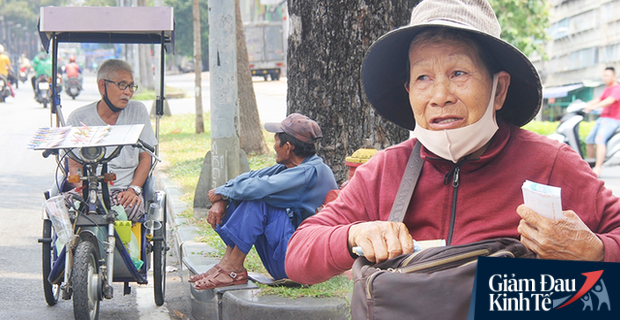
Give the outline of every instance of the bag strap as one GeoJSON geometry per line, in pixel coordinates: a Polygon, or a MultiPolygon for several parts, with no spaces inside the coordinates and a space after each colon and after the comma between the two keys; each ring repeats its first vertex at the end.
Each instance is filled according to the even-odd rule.
{"type": "Polygon", "coordinates": [[[408,160],[407,165],[397,192],[397,194],[392,207],[388,221],[393,222],[402,222],[418,180],[423,166],[424,160],[420,157],[421,143],[417,141],[408,160]]]}

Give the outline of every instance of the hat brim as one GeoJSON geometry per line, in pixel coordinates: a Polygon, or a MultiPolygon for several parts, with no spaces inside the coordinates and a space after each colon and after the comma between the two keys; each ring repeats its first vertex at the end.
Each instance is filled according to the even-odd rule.
{"type": "Polygon", "coordinates": [[[281,123],[279,122],[266,122],[264,125],[265,130],[272,133],[278,133],[285,132],[282,127],[281,123]]]}
{"type": "Polygon", "coordinates": [[[442,20],[399,28],[388,33],[377,40],[369,49],[363,62],[362,69],[362,81],[364,91],[370,103],[382,117],[406,129],[413,130],[415,126],[415,122],[405,85],[407,72],[406,68],[410,43],[414,37],[424,30],[437,27],[445,27],[463,30],[471,33],[481,46],[483,50],[489,50],[492,56],[497,57],[497,64],[500,69],[507,72],[511,75],[511,81],[503,108],[497,112],[497,116],[505,121],[519,126],[523,126],[534,118],[540,109],[542,102],[542,85],[537,71],[529,59],[518,49],[505,41],[464,25],[442,20]]]}

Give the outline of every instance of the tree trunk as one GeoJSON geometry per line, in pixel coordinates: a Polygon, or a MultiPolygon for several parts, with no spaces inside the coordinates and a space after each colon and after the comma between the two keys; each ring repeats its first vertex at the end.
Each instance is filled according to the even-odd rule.
{"type": "Polygon", "coordinates": [[[262,154],[267,153],[268,149],[265,142],[261,126],[251,74],[249,65],[248,56],[240,10],[240,4],[239,0],[235,0],[236,29],[237,65],[237,78],[240,115],[240,148],[247,153],[252,152],[262,154]]]}
{"type": "Polygon", "coordinates": [[[202,101],[201,69],[202,71],[201,57],[202,53],[201,48],[201,32],[199,4],[199,0],[193,0],[193,23],[194,45],[195,80],[195,111],[196,116],[195,125],[197,134],[204,133],[204,123],[202,101]]]}
{"type": "Polygon", "coordinates": [[[146,89],[151,90],[155,90],[154,77],[153,72],[153,68],[150,51],[151,51],[150,45],[141,44],[139,47],[139,57],[141,65],[140,71],[141,71],[140,77],[142,82],[141,85],[143,85],[146,89]]]}
{"type": "Polygon", "coordinates": [[[364,145],[365,139],[370,139],[376,149],[382,149],[405,140],[409,137],[409,131],[399,127],[376,115],[362,91],[361,74],[362,61],[371,44],[381,36],[391,30],[408,24],[412,8],[419,0],[348,0],[334,1],[306,0],[288,0],[291,25],[288,50],[288,76],[287,109],[288,113],[299,112],[317,121],[322,128],[323,138],[318,145],[318,153],[332,169],[338,182],[346,181],[347,169],[344,162],[345,157],[364,145]]]}
{"type": "MultiPolygon", "coordinates": [[[[155,90],[152,62],[150,52],[150,45],[142,44],[138,46],[140,66],[140,85],[149,90],[155,90]]],[[[146,0],[137,0],[137,6],[146,6],[146,0]]]]}

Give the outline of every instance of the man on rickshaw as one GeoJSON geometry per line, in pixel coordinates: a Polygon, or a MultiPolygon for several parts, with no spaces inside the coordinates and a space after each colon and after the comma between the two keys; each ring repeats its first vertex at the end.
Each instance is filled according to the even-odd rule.
{"type": "MultiPolygon", "coordinates": [[[[97,85],[102,98],[98,101],[79,108],[72,112],[67,119],[67,125],[75,127],[90,126],[123,125],[141,124],[145,125],[140,137],[142,141],[153,146],[157,144],[146,107],[140,102],[130,100],[138,86],[134,83],[132,66],[123,60],[111,59],[102,63],[97,73],[97,85]]],[[[116,174],[116,179],[110,189],[110,195],[111,205],[123,205],[129,220],[137,221],[145,214],[144,199],[142,188],[147,178],[151,165],[151,155],[138,148],[127,146],[121,150],[120,155],[108,163],[108,171],[116,174]]],[[[75,174],[79,166],[75,161],[69,159],[69,168],[70,174],[75,174]]],[[[80,187],[81,183],[75,186],[80,187]]]]}

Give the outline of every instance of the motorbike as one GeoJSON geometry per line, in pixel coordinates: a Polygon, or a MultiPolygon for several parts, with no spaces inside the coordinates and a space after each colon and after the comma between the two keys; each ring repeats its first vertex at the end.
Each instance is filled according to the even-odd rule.
{"type": "MultiPolygon", "coordinates": [[[[43,105],[43,109],[48,107],[46,106],[52,102],[52,95],[48,76],[42,73],[35,81],[35,100],[43,105]]],[[[57,75],[56,80],[56,89],[58,93],[62,93],[62,79],[60,75],[57,75]]]]}
{"type": "Polygon", "coordinates": [[[18,74],[19,80],[23,83],[25,83],[28,79],[29,72],[30,72],[29,68],[25,67],[21,67],[19,71],[19,76],[18,74]]]}
{"type": "Polygon", "coordinates": [[[16,88],[20,87],[19,86],[19,83],[18,78],[13,70],[10,70],[9,72],[8,79],[9,83],[16,88]]]}
{"type": "MultiPolygon", "coordinates": [[[[579,138],[579,125],[584,119],[586,115],[584,110],[587,104],[578,98],[569,105],[566,110],[567,113],[562,117],[555,133],[548,136],[550,138],[559,142],[567,144],[581,156],[592,168],[595,164],[596,158],[587,158],[584,154],[581,147],[581,142],[579,138]]],[[[607,166],[620,165],[620,127],[607,142],[607,152],[603,166],[607,166]]]]}
{"type": "Polygon", "coordinates": [[[68,78],[67,82],[65,85],[67,94],[73,98],[71,99],[75,99],[80,93],[82,89],[78,78],[72,77],[74,78],[68,78]]]}
{"type": "Polygon", "coordinates": [[[51,101],[51,97],[49,81],[49,77],[45,74],[41,74],[35,81],[35,100],[39,103],[43,105],[43,108],[47,108],[47,106],[51,101]]]}
{"type": "Polygon", "coordinates": [[[12,91],[11,85],[7,77],[0,75],[0,102],[5,102],[7,97],[12,96],[14,96],[13,89],[12,91]]]}

